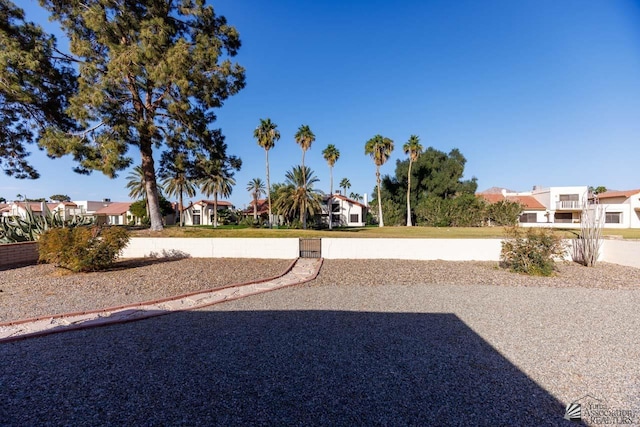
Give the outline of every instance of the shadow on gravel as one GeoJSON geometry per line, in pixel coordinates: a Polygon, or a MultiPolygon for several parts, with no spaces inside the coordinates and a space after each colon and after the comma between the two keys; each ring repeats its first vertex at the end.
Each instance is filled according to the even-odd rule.
{"type": "Polygon", "coordinates": [[[331,311],[282,311],[236,312],[199,311],[182,313],[120,325],[54,335],[0,345],[0,425],[10,425],[346,425],[581,425],[564,420],[564,406],[517,368],[453,314],[378,313],[331,311]]]}

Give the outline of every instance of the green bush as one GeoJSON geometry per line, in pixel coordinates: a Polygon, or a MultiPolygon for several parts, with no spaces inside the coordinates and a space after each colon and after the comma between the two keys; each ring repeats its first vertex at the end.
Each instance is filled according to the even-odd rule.
{"type": "Polygon", "coordinates": [[[129,233],[125,228],[116,226],[107,228],[95,227],[56,228],[48,230],[39,238],[39,261],[48,263],[77,272],[97,271],[111,266],[129,241],[130,237],[129,233]]]}
{"type": "Polygon", "coordinates": [[[553,232],[552,230],[539,228],[529,228],[525,231],[518,227],[511,227],[506,230],[507,239],[502,241],[501,260],[501,264],[512,271],[531,275],[548,276],[552,275],[555,270],[555,259],[563,256],[566,249],[561,237],[553,232]]]}

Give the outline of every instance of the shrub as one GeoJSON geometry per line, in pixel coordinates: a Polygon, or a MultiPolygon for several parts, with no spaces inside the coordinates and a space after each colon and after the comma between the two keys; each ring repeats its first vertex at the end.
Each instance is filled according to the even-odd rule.
{"type": "Polygon", "coordinates": [[[76,227],[74,228],[57,228],[49,230],[41,236],[39,243],[39,260],[43,262],[48,263],[77,272],[95,271],[107,268],[112,265],[128,242],[130,238],[129,232],[124,227],[112,227],[108,228],[94,227],[76,227]]]}
{"type": "Polygon", "coordinates": [[[512,271],[531,275],[550,276],[555,270],[555,259],[564,255],[566,249],[561,237],[549,229],[529,228],[525,231],[518,227],[511,227],[506,230],[507,239],[502,241],[501,260],[501,264],[512,271]]]}

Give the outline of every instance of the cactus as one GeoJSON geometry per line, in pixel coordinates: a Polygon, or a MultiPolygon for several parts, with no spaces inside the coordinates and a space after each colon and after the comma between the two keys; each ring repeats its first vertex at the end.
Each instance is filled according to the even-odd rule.
{"type": "Polygon", "coordinates": [[[52,228],[86,226],[93,225],[95,221],[93,217],[84,217],[76,216],[66,221],[61,218],[59,212],[49,213],[44,216],[38,216],[34,214],[31,208],[27,205],[25,217],[16,216],[6,217],[0,217],[0,244],[5,243],[11,243],[31,241],[36,241],[43,233],[52,228]]]}

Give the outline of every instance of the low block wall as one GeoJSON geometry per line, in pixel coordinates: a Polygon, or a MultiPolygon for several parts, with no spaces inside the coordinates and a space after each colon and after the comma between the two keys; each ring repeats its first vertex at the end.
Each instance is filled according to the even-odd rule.
{"type": "Polygon", "coordinates": [[[379,238],[375,239],[353,238],[342,239],[338,238],[322,238],[322,257],[328,259],[397,259],[420,260],[441,260],[462,261],[467,260],[490,261],[498,261],[500,257],[501,239],[391,239],[379,238]]]}
{"type": "Polygon", "coordinates": [[[602,261],[639,268],[640,268],[640,241],[614,240],[604,240],[602,247],[602,261]]]}
{"type": "Polygon", "coordinates": [[[37,242],[20,242],[22,243],[0,244],[0,268],[2,268],[23,265],[36,264],[39,258],[37,242]]]}
{"type": "Polygon", "coordinates": [[[293,259],[299,257],[299,240],[295,238],[160,238],[132,238],[122,254],[124,258],[146,257],[153,256],[162,257],[187,255],[192,257],[203,258],[213,257],[218,258],[259,258],[282,259],[293,259]]]}

